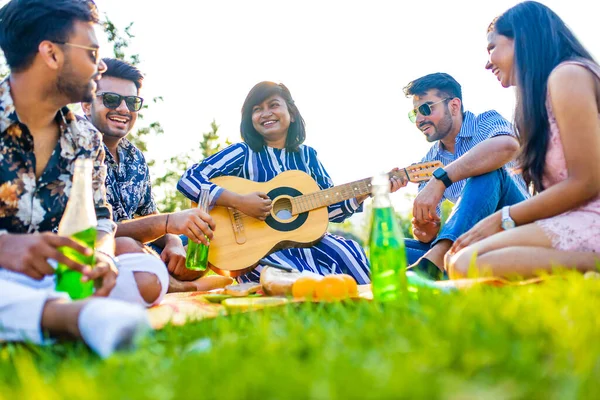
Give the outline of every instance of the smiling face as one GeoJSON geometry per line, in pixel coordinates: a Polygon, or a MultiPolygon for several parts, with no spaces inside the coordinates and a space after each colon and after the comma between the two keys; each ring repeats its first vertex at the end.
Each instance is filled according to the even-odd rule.
{"type": "Polygon", "coordinates": [[[491,70],[503,87],[507,88],[516,85],[514,63],[514,40],[499,34],[494,31],[488,32],[488,44],[487,48],[489,55],[489,59],[485,67],[486,69],[491,70]]]}
{"type": "Polygon", "coordinates": [[[274,147],[280,147],[282,142],[284,146],[290,124],[294,122],[294,118],[290,114],[285,100],[280,95],[274,95],[269,97],[261,103],[252,107],[252,123],[254,128],[264,139],[267,145],[274,147]]]}
{"type": "Polygon", "coordinates": [[[111,92],[124,96],[138,96],[136,84],[132,81],[114,77],[104,76],[98,83],[97,95],[91,105],[84,105],[84,111],[93,124],[103,135],[107,139],[121,140],[124,137],[133,129],[138,113],[130,111],[123,100],[116,109],[110,109],[104,106],[101,93],[111,92]]]}
{"type": "Polygon", "coordinates": [[[415,124],[420,131],[425,135],[428,142],[432,142],[440,140],[444,138],[452,131],[453,125],[452,117],[448,109],[447,101],[442,101],[445,97],[436,90],[430,90],[421,96],[414,95],[413,100],[413,104],[416,109],[423,104],[429,104],[431,108],[431,114],[427,116],[417,113],[415,124]]]}

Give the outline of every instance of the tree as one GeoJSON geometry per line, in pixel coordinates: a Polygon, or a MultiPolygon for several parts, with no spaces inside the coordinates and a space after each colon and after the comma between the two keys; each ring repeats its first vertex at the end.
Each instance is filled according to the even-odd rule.
{"type": "MultiPolygon", "coordinates": [[[[156,177],[153,181],[153,191],[158,208],[163,212],[171,212],[187,208],[190,204],[189,200],[176,190],[176,185],[183,172],[193,164],[215,153],[221,149],[218,132],[218,126],[213,119],[211,126],[211,130],[203,135],[198,147],[190,152],[179,154],[170,158],[165,162],[166,172],[161,176],[156,177]]],[[[135,37],[132,32],[133,22],[123,29],[123,34],[109,18],[105,15],[104,29],[113,48],[113,54],[115,58],[127,61],[136,66],[140,63],[140,56],[136,54],[128,54],[127,50],[131,42],[135,37]]],[[[153,137],[165,133],[160,122],[152,122],[140,128],[128,136],[128,140],[143,152],[147,152],[148,140],[153,137]]],[[[138,114],[138,119],[142,121],[150,105],[146,103],[143,108],[138,114]]],[[[155,160],[146,159],[154,177],[155,175],[155,160]]],[[[162,95],[152,98],[153,104],[163,101],[162,95]]]]}
{"type": "MultiPolygon", "coordinates": [[[[131,41],[135,37],[132,32],[133,22],[124,28],[124,34],[121,34],[119,30],[105,13],[105,20],[103,24],[103,28],[107,36],[109,42],[113,47],[113,57],[130,63],[136,66],[140,63],[140,56],[137,54],[126,54],[131,41]]],[[[145,126],[139,127],[139,121],[137,130],[128,135],[128,140],[143,152],[147,152],[147,141],[149,137],[163,134],[164,131],[160,123],[155,121],[150,123],[145,126]]],[[[141,110],[138,114],[138,119],[143,121],[145,114],[151,106],[146,102],[141,110]]],[[[153,104],[163,101],[162,96],[157,96],[152,99],[153,104]]],[[[151,168],[154,164],[155,160],[149,160],[148,163],[151,168]]]]}
{"type": "MultiPolygon", "coordinates": [[[[162,195],[161,202],[163,212],[172,212],[190,207],[190,201],[176,189],[176,185],[183,172],[192,165],[213,154],[221,150],[222,145],[219,141],[218,128],[219,128],[214,119],[211,123],[211,130],[203,134],[200,142],[198,148],[186,153],[182,153],[170,158],[167,163],[167,171],[162,177],[158,177],[153,183],[154,190],[162,195]]],[[[231,144],[227,141],[225,145],[231,144]]]]}

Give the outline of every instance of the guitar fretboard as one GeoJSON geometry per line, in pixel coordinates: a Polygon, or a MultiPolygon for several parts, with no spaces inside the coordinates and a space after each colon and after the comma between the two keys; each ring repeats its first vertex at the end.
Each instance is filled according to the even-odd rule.
{"type": "MultiPolygon", "coordinates": [[[[371,178],[366,178],[361,180],[300,196],[291,199],[292,209],[292,214],[295,215],[323,207],[363,195],[371,194],[371,178]]],[[[388,176],[394,176],[414,182],[420,182],[428,180],[431,177],[433,170],[442,165],[438,160],[431,162],[414,164],[406,168],[401,169],[388,173],[388,176]]]]}
{"type": "Polygon", "coordinates": [[[337,186],[317,192],[292,198],[292,214],[296,215],[305,212],[319,208],[324,207],[359,196],[371,193],[371,178],[367,178],[354,182],[337,186]]]}

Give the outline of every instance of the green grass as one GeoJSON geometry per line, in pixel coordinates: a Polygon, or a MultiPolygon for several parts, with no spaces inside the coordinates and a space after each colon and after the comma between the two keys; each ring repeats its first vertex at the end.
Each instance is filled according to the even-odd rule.
{"type": "Polygon", "coordinates": [[[207,398],[232,399],[304,399],[439,398],[462,399],[520,398],[531,399],[600,398],[600,280],[586,280],[578,275],[569,275],[568,279],[548,282],[542,285],[517,288],[479,288],[459,293],[443,294],[421,293],[418,300],[386,305],[365,302],[293,306],[197,322],[181,327],[168,327],[149,338],[134,352],[120,354],[104,361],[99,360],[80,343],[64,343],[50,348],[25,345],[6,345],[0,349],[0,399],[53,399],[57,398],[166,399],[207,398]]]}

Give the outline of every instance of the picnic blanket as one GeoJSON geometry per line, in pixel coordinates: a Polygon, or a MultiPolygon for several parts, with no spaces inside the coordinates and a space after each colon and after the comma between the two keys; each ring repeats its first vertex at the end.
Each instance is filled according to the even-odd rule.
{"type": "Polygon", "coordinates": [[[225,307],[218,303],[211,303],[203,297],[210,292],[197,291],[199,292],[171,293],[167,294],[160,304],[149,309],[148,312],[151,324],[154,329],[159,329],[170,323],[174,325],[182,325],[189,321],[193,321],[208,318],[212,318],[226,314],[225,307]]]}
{"type": "MultiPolygon", "coordinates": [[[[209,302],[204,296],[212,292],[198,291],[197,292],[175,293],[167,294],[162,302],[158,305],[148,309],[151,324],[154,329],[160,329],[169,323],[173,325],[182,325],[190,321],[195,321],[207,318],[213,318],[227,314],[226,308],[222,304],[209,302]]],[[[478,286],[491,286],[498,287],[507,286],[511,287],[537,284],[549,279],[560,278],[560,275],[547,275],[526,280],[512,281],[497,277],[491,277],[468,279],[461,279],[435,282],[435,286],[442,291],[461,290],[472,288],[478,286]]],[[[358,299],[369,301],[373,299],[371,284],[358,286],[359,295],[358,299]]],[[[298,302],[305,300],[292,300],[298,302]]]]}

